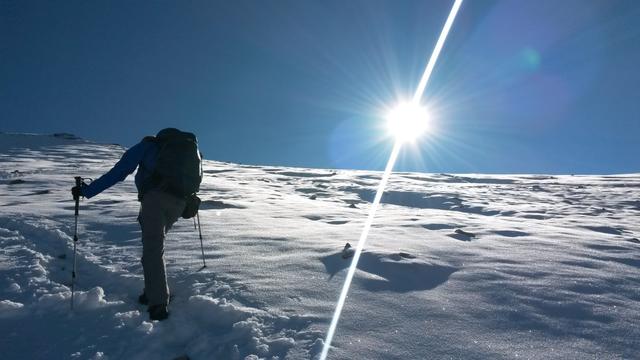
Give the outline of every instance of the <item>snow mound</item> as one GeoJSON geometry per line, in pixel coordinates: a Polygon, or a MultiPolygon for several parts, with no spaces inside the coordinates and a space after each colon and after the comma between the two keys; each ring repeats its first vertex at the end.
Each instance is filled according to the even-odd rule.
{"type": "MultiPolygon", "coordinates": [[[[107,301],[105,298],[105,291],[100,287],[95,287],[87,291],[78,291],[74,293],[74,310],[93,310],[106,307],[123,304],[123,301],[107,301]]],[[[40,307],[49,309],[66,310],[70,307],[71,299],[71,291],[65,291],[56,293],[46,294],[37,299],[40,307]]]]}
{"type": "Polygon", "coordinates": [[[21,311],[20,311],[24,306],[24,304],[7,300],[4,300],[0,301],[0,318],[15,316],[19,315],[21,311]]]}
{"type": "Polygon", "coordinates": [[[209,336],[193,343],[191,353],[196,355],[201,354],[204,358],[213,355],[214,358],[243,359],[250,358],[279,358],[285,356],[290,348],[296,346],[296,341],[292,336],[295,332],[281,332],[277,334],[270,334],[265,331],[277,323],[281,328],[283,324],[299,321],[285,316],[275,316],[264,311],[235,304],[223,298],[219,299],[206,296],[199,295],[190,297],[187,306],[190,315],[194,321],[203,323],[205,327],[217,329],[213,338],[209,336]],[[216,339],[220,341],[211,341],[216,339]]]}

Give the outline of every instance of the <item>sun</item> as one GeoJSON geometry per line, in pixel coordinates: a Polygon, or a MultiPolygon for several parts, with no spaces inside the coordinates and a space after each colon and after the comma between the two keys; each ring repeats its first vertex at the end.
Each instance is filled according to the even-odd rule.
{"type": "Polygon", "coordinates": [[[387,118],[388,131],[395,137],[397,141],[404,142],[410,142],[414,141],[423,134],[429,130],[429,114],[426,108],[417,103],[411,102],[405,102],[399,104],[388,113],[387,118]]]}

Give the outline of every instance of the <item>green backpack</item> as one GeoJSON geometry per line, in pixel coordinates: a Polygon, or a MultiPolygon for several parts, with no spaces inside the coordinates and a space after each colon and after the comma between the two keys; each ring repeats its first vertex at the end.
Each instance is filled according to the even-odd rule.
{"type": "Polygon", "coordinates": [[[197,137],[194,134],[171,128],[160,131],[153,140],[158,145],[158,154],[156,160],[156,164],[150,179],[152,185],[148,188],[155,188],[182,198],[188,199],[198,192],[202,179],[202,162],[201,155],[198,149],[197,137]]]}

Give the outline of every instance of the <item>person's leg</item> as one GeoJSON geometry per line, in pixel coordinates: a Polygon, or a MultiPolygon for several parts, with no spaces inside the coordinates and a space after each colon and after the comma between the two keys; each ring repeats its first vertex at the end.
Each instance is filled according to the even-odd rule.
{"type": "Polygon", "coordinates": [[[165,235],[168,230],[179,217],[184,207],[184,200],[178,198],[174,196],[157,191],[150,191],[143,197],[140,215],[140,221],[142,230],[143,252],[142,260],[144,272],[145,289],[144,291],[150,306],[157,305],[168,305],[169,299],[169,290],[167,284],[165,263],[164,262],[164,245],[165,235]]]}

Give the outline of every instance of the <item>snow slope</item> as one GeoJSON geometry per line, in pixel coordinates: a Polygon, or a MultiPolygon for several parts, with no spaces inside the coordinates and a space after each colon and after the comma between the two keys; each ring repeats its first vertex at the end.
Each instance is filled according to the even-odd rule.
{"type": "MultiPolygon", "coordinates": [[[[361,171],[336,171],[252,166],[206,161],[201,214],[207,265],[203,269],[199,239],[192,222],[181,219],[168,235],[166,256],[170,286],[174,294],[169,321],[149,323],[145,308],[135,302],[142,286],[136,195],[132,177],[92,199],[81,201],[79,232],[76,310],[69,309],[74,217],[70,190],[75,175],[97,178],[118,160],[124,149],[116,145],[100,145],[66,136],[0,134],[0,351],[3,359],[172,359],[186,354],[192,359],[307,359],[317,357],[349,263],[339,255],[346,242],[356,243],[381,173],[361,171]]],[[[392,176],[360,263],[329,358],[337,359],[640,359],[640,239],[640,174],[600,176],[466,175],[397,173],[392,176]]]]}

